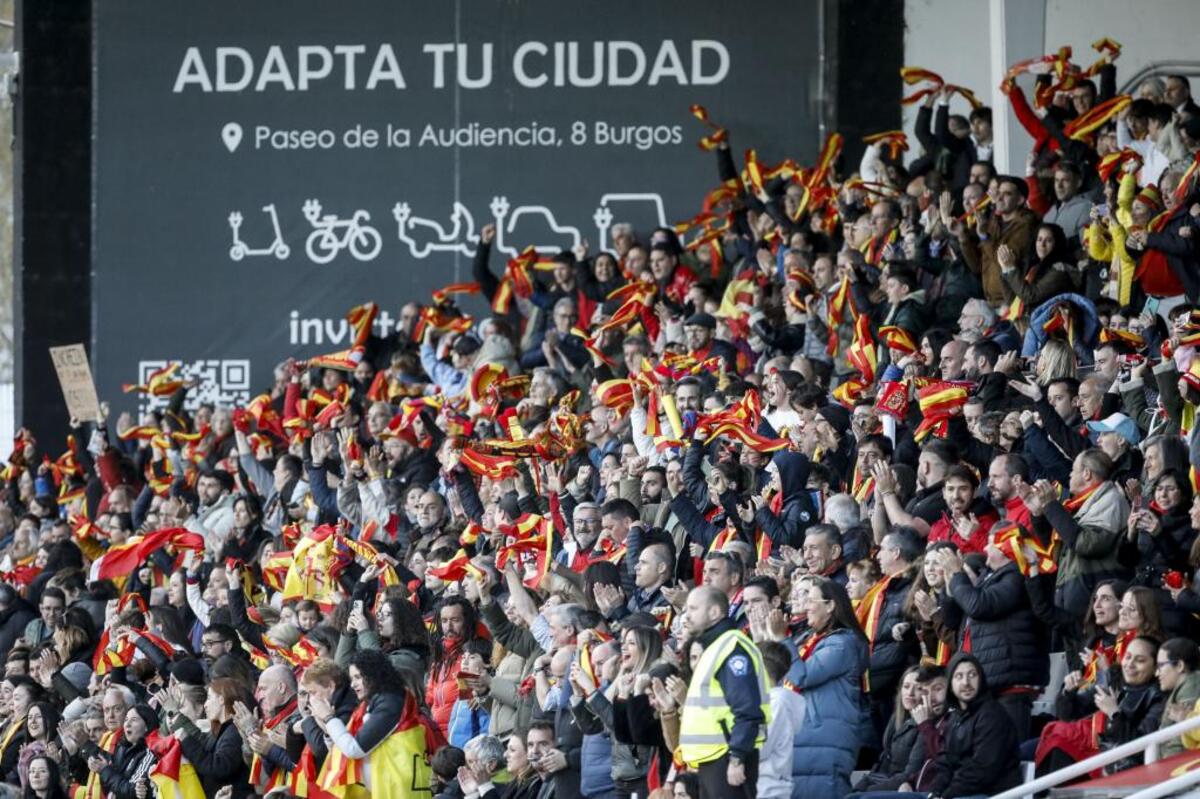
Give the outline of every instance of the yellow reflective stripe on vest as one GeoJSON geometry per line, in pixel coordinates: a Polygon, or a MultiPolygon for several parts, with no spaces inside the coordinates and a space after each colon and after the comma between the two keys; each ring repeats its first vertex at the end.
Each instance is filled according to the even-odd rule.
{"type": "MultiPolygon", "coordinates": [[[[737,629],[724,633],[703,652],[695,670],[684,704],[680,733],[680,754],[685,762],[693,766],[720,758],[728,751],[727,732],[732,730],[734,718],[717,678],[717,673],[733,651],[740,645],[749,657],[759,685],[761,706],[765,721],[769,721],[769,690],[766,683],[766,672],[759,649],[745,634],[737,629]]],[[[765,741],[765,724],[759,727],[755,745],[761,747],[765,741]]]]}

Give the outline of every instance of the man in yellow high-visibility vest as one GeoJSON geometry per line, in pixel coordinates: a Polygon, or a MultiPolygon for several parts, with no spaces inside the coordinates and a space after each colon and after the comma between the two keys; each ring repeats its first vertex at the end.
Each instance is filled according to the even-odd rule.
{"type": "Polygon", "coordinates": [[[765,741],[766,725],[769,720],[769,691],[764,663],[758,647],[728,617],[728,597],[721,591],[705,585],[692,590],[687,599],[685,625],[692,638],[705,647],[695,669],[684,705],[680,731],[680,754],[685,763],[699,772],[701,797],[756,796],[759,751],[765,741]]]}

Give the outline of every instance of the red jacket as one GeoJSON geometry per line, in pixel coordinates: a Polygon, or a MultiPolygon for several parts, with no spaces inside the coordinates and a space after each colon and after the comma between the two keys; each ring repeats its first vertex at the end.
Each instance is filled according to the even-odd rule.
{"type": "Polygon", "coordinates": [[[462,645],[456,645],[440,663],[431,666],[427,683],[426,698],[432,717],[443,733],[448,736],[450,717],[454,704],[459,698],[457,675],[461,669],[462,645]]]}
{"type": "Polygon", "coordinates": [[[944,513],[941,519],[932,526],[928,538],[928,543],[934,543],[940,541],[951,541],[958,546],[961,553],[966,554],[975,552],[983,553],[986,548],[991,527],[998,521],[998,516],[993,510],[989,510],[983,514],[978,516],[979,525],[971,535],[969,539],[963,540],[954,529],[949,514],[944,513]]]}
{"type": "Polygon", "coordinates": [[[1032,519],[1031,514],[1020,496],[1015,496],[1006,501],[1005,506],[1005,519],[1023,527],[1028,532],[1032,532],[1032,519]]]}
{"type": "Polygon", "coordinates": [[[686,296],[692,285],[697,282],[697,276],[687,267],[681,264],[676,266],[674,273],[666,286],[662,288],[662,293],[678,305],[683,305],[686,300],[686,296]]]}

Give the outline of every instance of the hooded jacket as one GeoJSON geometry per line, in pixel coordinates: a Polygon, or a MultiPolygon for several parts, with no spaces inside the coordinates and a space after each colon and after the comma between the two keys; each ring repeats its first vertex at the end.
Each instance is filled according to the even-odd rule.
{"type": "Polygon", "coordinates": [[[935,760],[935,777],[924,788],[933,794],[948,799],[966,796],[993,795],[1020,784],[1020,773],[1016,731],[1007,713],[992,696],[985,673],[977,659],[969,654],[959,653],[952,660],[947,671],[952,687],[954,673],[964,663],[973,663],[980,673],[979,692],[964,708],[954,699],[943,741],[943,748],[935,760]]]}
{"type": "Polygon", "coordinates": [[[769,506],[765,505],[757,510],[755,521],[776,546],[800,547],[804,532],[816,519],[816,513],[807,488],[810,464],[806,455],[781,450],[772,457],[779,471],[783,503],[780,513],[776,514],[769,506]]]}

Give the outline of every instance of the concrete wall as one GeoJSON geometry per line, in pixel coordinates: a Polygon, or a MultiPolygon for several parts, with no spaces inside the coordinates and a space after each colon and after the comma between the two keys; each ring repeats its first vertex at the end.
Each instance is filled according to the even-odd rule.
{"type": "MultiPolygon", "coordinates": [[[[1107,35],[1124,46],[1118,64],[1118,83],[1150,62],[1170,60],[1200,60],[1200,54],[1195,47],[1195,34],[1200,28],[1200,3],[1195,0],[1147,0],[1133,5],[1126,0],[993,0],[1002,5],[1010,21],[1026,12],[1043,16],[1044,38],[1034,49],[1038,53],[1048,53],[1065,44],[1073,48],[1075,63],[1088,66],[1097,56],[1090,44],[1107,35]]],[[[991,65],[994,44],[989,23],[994,16],[992,0],[905,0],[905,64],[927,68],[942,75],[946,80],[969,87],[985,102],[997,107],[997,84],[991,65]]],[[[911,132],[917,106],[905,108],[905,130],[911,132]]],[[[952,113],[966,113],[968,105],[957,97],[952,102],[952,113]]],[[[1027,148],[1030,143],[1027,136],[1014,142],[1014,147],[1027,148]]],[[[1194,80],[1196,94],[1200,94],[1200,80],[1194,80]]]]}

